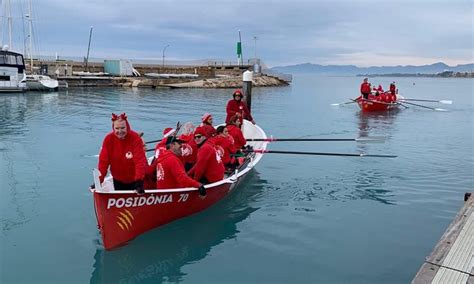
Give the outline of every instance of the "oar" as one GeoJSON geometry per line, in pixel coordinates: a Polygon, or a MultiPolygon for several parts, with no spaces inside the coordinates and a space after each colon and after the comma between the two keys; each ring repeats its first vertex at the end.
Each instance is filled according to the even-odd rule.
{"type": "MultiPolygon", "coordinates": [[[[178,121],[176,126],[175,131],[173,135],[175,135],[176,136],[183,125],[178,121]]],[[[161,139],[149,141],[145,142],[145,144],[147,144],[159,142],[163,140],[163,138],[161,138],[161,139]]]]}
{"type": "Polygon", "coordinates": [[[448,110],[440,108],[435,108],[422,105],[409,102],[403,101],[404,104],[407,104],[416,106],[432,110],[439,111],[448,111],[448,110]]]}
{"type": "Polygon", "coordinates": [[[395,158],[398,156],[394,155],[374,155],[362,153],[338,153],[316,152],[308,152],[286,151],[268,150],[258,149],[255,149],[251,150],[245,150],[244,152],[266,153],[281,154],[288,154],[305,155],[309,155],[330,156],[340,156],[361,157],[370,157],[389,158],[395,158]]]}
{"type": "Polygon", "coordinates": [[[360,138],[264,138],[246,139],[246,141],[250,141],[252,142],[256,141],[271,142],[286,142],[291,141],[300,142],[342,142],[346,141],[365,142],[382,142],[387,138],[383,137],[362,137],[360,138]]]}
{"type": "Polygon", "coordinates": [[[408,99],[402,98],[404,99],[400,99],[400,101],[412,101],[429,102],[435,102],[443,104],[451,104],[453,103],[452,100],[437,100],[421,99],[408,99]]]}
{"type": "Polygon", "coordinates": [[[352,100],[348,102],[338,103],[334,103],[330,105],[332,106],[337,106],[349,104],[355,103],[358,101],[355,99],[351,99],[352,100]]]}

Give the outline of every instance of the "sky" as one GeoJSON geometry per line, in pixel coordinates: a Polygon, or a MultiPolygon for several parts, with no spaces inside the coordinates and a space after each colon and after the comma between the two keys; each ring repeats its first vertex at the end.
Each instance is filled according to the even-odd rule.
{"type": "MultiPolygon", "coordinates": [[[[90,27],[93,27],[90,58],[161,60],[164,52],[167,61],[211,60],[237,62],[236,45],[241,30],[243,60],[258,57],[269,67],[307,63],[327,65],[355,65],[361,67],[374,66],[419,65],[443,62],[451,66],[459,64],[473,63],[474,37],[474,17],[472,0],[256,0],[246,1],[232,0],[32,0],[34,52],[42,55],[83,58],[87,53],[90,27]]],[[[28,14],[28,0],[10,0],[13,23],[13,50],[23,51],[24,44],[28,39],[28,27],[21,19],[21,15],[28,14]]],[[[7,0],[1,0],[1,45],[9,44],[5,5],[7,0]]]]}

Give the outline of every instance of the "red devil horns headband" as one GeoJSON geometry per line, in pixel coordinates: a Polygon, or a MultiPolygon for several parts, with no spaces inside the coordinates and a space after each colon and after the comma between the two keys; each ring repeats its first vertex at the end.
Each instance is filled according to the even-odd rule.
{"type": "Polygon", "coordinates": [[[127,120],[127,117],[125,113],[119,114],[121,115],[117,115],[114,113],[112,113],[112,121],[121,120],[127,120]]]}

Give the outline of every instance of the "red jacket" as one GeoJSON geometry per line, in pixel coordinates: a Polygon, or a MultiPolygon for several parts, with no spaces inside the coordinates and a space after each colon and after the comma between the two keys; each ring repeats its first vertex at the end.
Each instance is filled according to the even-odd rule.
{"type": "Polygon", "coordinates": [[[223,153],[222,160],[224,164],[225,165],[229,164],[231,160],[231,158],[230,154],[232,154],[236,152],[235,147],[234,149],[233,138],[230,136],[226,137],[221,135],[216,135],[218,136],[213,137],[211,141],[216,145],[222,147],[223,153]]]}
{"type": "Polygon", "coordinates": [[[215,145],[210,141],[208,140],[202,144],[199,149],[196,163],[193,167],[189,172],[190,176],[192,176],[195,180],[199,180],[203,177],[205,177],[209,183],[216,182],[223,179],[224,177],[225,168],[221,158],[218,154],[216,150],[215,145]]]}
{"type": "Polygon", "coordinates": [[[231,118],[237,113],[240,113],[241,115],[239,118],[242,125],[243,119],[248,119],[246,120],[252,121],[253,119],[250,112],[247,107],[246,103],[242,101],[238,101],[234,99],[228,101],[226,109],[227,116],[226,117],[225,123],[228,123],[231,118]]]}
{"type": "Polygon", "coordinates": [[[109,166],[113,178],[123,183],[131,183],[135,181],[144,179],[147,163],[142,139],[137,133],[131,130],[127,121],[127,126],[128,132],[125,139],[121,140],[112,132],[106,135],[103,141],[102,147],[99,156],[98,168],[101,174],[100,178],[100,182],[103,182],[109,166]]]}
{"type": "Polygon", "coordinates": [[[166,150],[161,152],[160,156],[157,160],[156,171],[157,176],[156,187],[158,189],[168,189],[190,187],[199,187],[201,184],[187,175],[184,169],[184,167],[179,157],[169,150],[166,150]]]}
{"type": "Polygon", "coordinates": [[[392,95],[395,95],[396,89],[396,88],[395,84],[391,83],[390,85],[390,89],[389,89],[392,95]]]}
{"type": "MultiPolygon", "coordinates": [[[[184,163],[188,163],[193,164],[196,162],[198,150],[198,146],[194,140],[194,138],[193,134],[186,135],[182,134],[179,138],[184,141],[185,141],[186,144],[190,146],[190,151],[192,152],[188,153],[183,152],[182,160],[184,163]]],[[[186,149],[188,149],[187,146],[186,149]]]]}
{"type": "Polygon", "coordinates": [[[230,137],[231,135],[234,141],[234,147],[235,151],[239,150],[247,143],[245,137],[244,137],[242,132],[241,129],[234,125],[228,125],[227,127],[230,137]]]}
{"type": "Polygon", "coordinates": [[[371,92],[371,88],[369,83],[368,82],[364,82],[361,84],[360,91],[363,94],[370,94],[371,92]]]}
{"type": "Polygon", "coordinates": [[[206,132],[206,136],[207,138],[211,138],[211,137],[215,136],[216,132],[216,129],[211,125],[204,123],[202,123],[201,126],[205,131],[206,132]]]}

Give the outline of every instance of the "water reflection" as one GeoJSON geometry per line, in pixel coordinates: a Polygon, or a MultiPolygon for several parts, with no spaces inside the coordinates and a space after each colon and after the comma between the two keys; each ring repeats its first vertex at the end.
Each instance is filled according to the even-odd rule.
{"type": "MultiPolygon", "coordinates": [[[[352,195],[356,196],[361,199],[367,199],[377,201],[386,204],[395,204],[387,198],[392,195],[389,190],[383,188],[386,187],[384,180],[387,176],[383,169],[374,169],[362,168],[355,176],[355,187],[352,195]]],[[[393,134],[394,122],[399,111],[397,108],[391,111],[381,112],[361,112],[357,113],[358,121],[359,137],[375,137],[380,136],[389,139],[393,134]]],[[[358,147],[361,152],[370,152],[369,147],[370,144],[358,143],[358,147]]]]}
{"type": "Polygon", "coordinates": [[[359,136],[361,137],[365,137],[369,136],[370,132],[387,132],[392,126],[399,110],[395,108],[395,110],[383,112],[363,112],[361,111],[356,113],[357,118],[358,122],[359,136]]]}
{"type": "Polygon", "coordinates": [[[10,94],[2,94],[0,97],[0,136],[8,136],[13,138],[17,138],[22,135],[28,130],[27,123],[28,119],[36,114],[40,114],[45,106],[46,105],[56,101],[58,97],[58,92],[54,92],[50,93],[32,93],[10,94]]]}
{"type": "Polygon", "coordinates": [[[125,246],[111,251],[104,251],[102,247],[98,247],[94,259],[94,270],[90,279],[90,283],[148,283],[177,282],[182,281],[185,274],[181,270],[184,265],[201,260],[207,255],[212,248],[226,240],[235,238],[238,233],[237,224],[242,221],[259,208],[253,206],[262,192],[266,181],[259,178],[258,173],[251,171],[244,182],[236,192],[213,207],[200,214],[183,219],[146,233],[125,246]]]}

